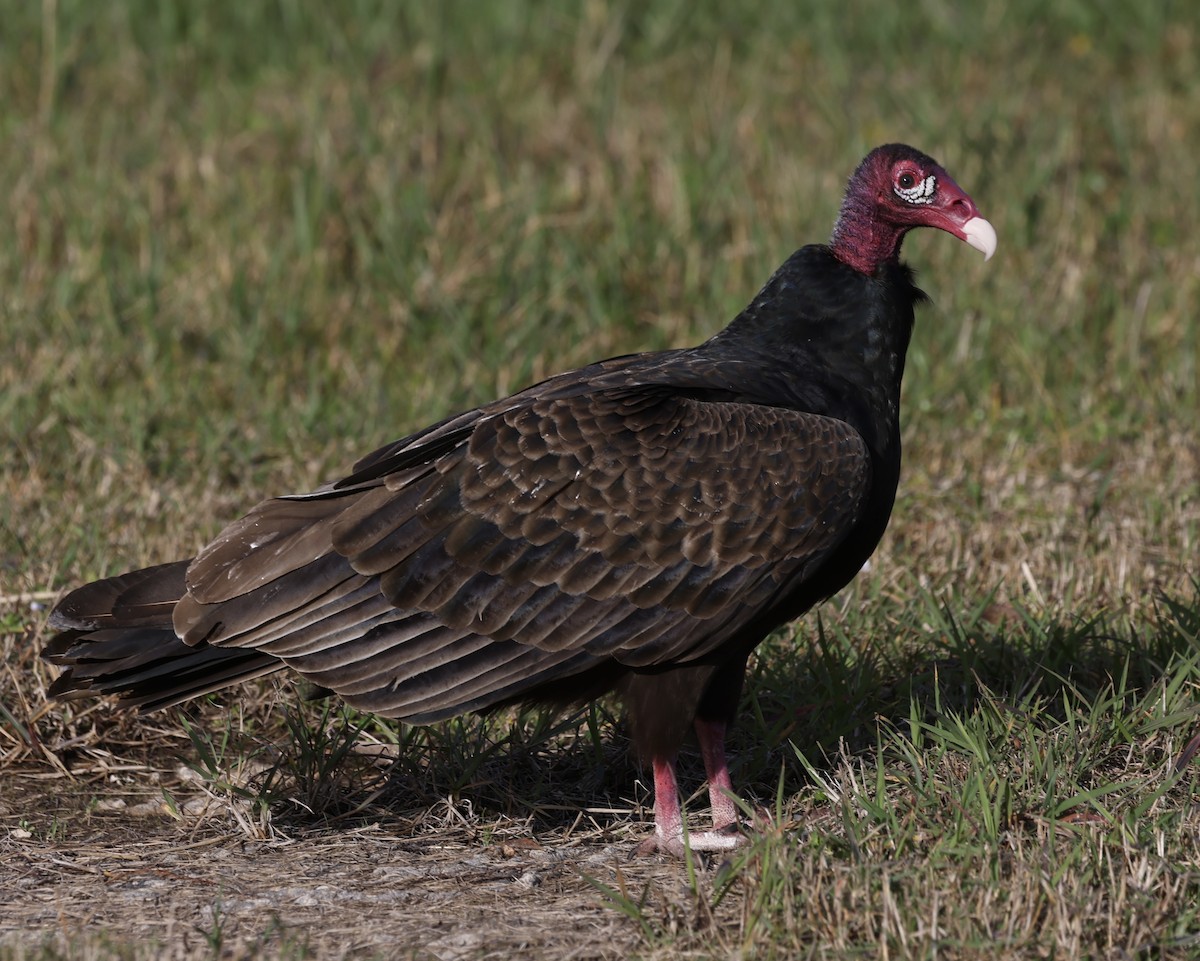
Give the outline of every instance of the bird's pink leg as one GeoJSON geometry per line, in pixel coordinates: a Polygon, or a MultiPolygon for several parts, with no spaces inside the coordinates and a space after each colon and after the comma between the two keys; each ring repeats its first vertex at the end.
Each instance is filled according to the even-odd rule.
{"type": "Polygon", "coordinates": [[[685,841],[681,808],[676,779],[674,757],[653,757],[655,834],[637,847],[637,854],[663,853],[683,857],[687,848],[696,851],[731,851],[746,841],[739,831],[739,823],[724,751],[724,736],[726,725],[722,723],[696,721],[696,727],[708,777],[714,828],[700,832],[689,832],[685,841]]]}
{"type": "Polygon", "coordinates": [[[728,831],[738,825],[739,817],[725,751],[725,737],[727,725],[723,722],[696,719],[695,726],[707,776],[713,827],[713,831],[728,831]]]}
{"type": "Polygon", "coordinates": [[[683,840],[683,822],[675,772],[675,758],[655,756],[652,760],[654,784],[654,805],[655,827],[654,835],[643,842],[636,848],[636,855],[646,855],[656,853],[667,853],[680,857],[684,855],[685,847],[683,840]]]}
{"type": "Polygon", "coordinates": [[[656,835],[670,837],[682,834],[682,816],[681,805],[678,793],[674,758],[664,759],[655,758],[653,764],[655,798],[654,802],[656,835]]]}

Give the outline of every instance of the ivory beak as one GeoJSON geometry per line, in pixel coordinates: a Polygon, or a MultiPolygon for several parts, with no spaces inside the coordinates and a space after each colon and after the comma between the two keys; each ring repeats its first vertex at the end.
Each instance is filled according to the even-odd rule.
{"type": "Polygon", "coordinates": [[[992,257],[997,247],[997,236],[994,228],[985,218],[975,216],[962,225],[963,239],[971,246],[983,252],[986,261],[992,257]]]}

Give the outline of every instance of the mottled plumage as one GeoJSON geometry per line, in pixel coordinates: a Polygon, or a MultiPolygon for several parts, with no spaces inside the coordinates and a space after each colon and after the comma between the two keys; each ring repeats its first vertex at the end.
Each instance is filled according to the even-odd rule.
{"type": "Polygon", "coordinates": [[[44,653],[66,669],[50,690],[56,697],[113,692],[149,710],[286,666],[364,709],[418,724],[519,701],[569,703],[616,687],[626,699],[638,748],[655,766],[657,832],[651,846],[679,853],[683,833],[674,781],[674,753],[694,723],[709,770],[715,830],[692,833],[693,847],[725,847],[737,842],[722,739],[735,710],[747,656],[767,632],[845,586],[873,551],[890,515],[899,473],[899,387],[919,292],[897,257],[904,230],[924,224],[950,230],[990,254],[995,238],[968,199],[931,159],[894,144],[871,153],[852,179],[832,245],[797,250],[727,329],[695,348],[616,358],[563,374],[386,446],[360,461],[348,476],[312,493],[268,499],[229,527],[194,559],[109,578],[73,591],[55,610],[51,622],[63,631],[44,653]]]}

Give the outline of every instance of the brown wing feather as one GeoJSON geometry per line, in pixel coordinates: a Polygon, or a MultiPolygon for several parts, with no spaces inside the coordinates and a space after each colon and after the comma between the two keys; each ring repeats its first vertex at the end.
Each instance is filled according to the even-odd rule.
{"type": "MultiPolygon", "coordinates": [[[[509,410],[477,429],[446,477],[457,482],[454,526],[426,543],[422,558],[452,576],[494,567],[488,560],[503,556],[505,564],[470,593],[471,606],[455,591],[438,615],[466,626],[463,615],[490,624],[489,609],[512,591],[553,584],[569,595],[586,596],[597,614],[604,602],[628,601],[637,606],[682,610],[699,619],[716,616],[730,597],[743,606],[758,601],[757,584],[771,591],[798,566],[826,552],[843,538],[854,518],[869,479],[869,460],[861,438],[842,422],[793,411],[745,404],[718,404],[661,395],[650,405],[647,391],[636,397],[582,397],[540,401],[509,410]]],[[[408,600],[401,583],[391,599],[403,608],[408,600]]],[[[409,567],[399,553],[391,577],[409,567]]]]}
{"type": "Polygon", "coordinates": [[[216,540],[187,571],[188,594],[175,610],[175,627],[188,642],[260,649],[369,710],[424,721],[486,706],[611,658],[633,668],[700,658],[818,564],[852,528],[870,483],[870,464],[864,442],[850,426],[829,418],[771,407],[687,399],[661,388],[641,387],[563,396],[527,395],[525,402],[479,412],[471,430],[453,420],[454,445],[435,434],[436,455],[424,462],[404,444],[376,457],[346,487],[333,486],[308,498],[267,501],[216,540]]]}
{"type": "Polygon", "coordinates": [[[164,619],[169,619],[171,610],[183,591],[188,562],[182,561],[136,570],[108,578],[72,592],[57,605],[51,616],[51,626],[65,630],[93,630],[114,627],[133,628],[149,626],[161,626],[164,619]]]}

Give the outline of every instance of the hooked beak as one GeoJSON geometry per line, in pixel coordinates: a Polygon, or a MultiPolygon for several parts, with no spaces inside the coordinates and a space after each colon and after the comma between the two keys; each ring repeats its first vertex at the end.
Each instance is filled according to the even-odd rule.
{"type": "Polygon", "coordinates": [[[989,221],[979,216],[974,216],[961,226],[961,238],[967,243],[984,254],[985,262],[991,258],[997,249],[997,236],[995,230],[989,221]]]}
{"type": "Polygon", "coordinates": [[[942,179],[939,186],[940,200],[938,206],[941,222],[934,221],[934,225],[941,227],[983,253],[986,261],[992,257],[997,247],[997,234],[990,222],[980,216],[974,201],[945,172],[940,171],[942,179]]]}

